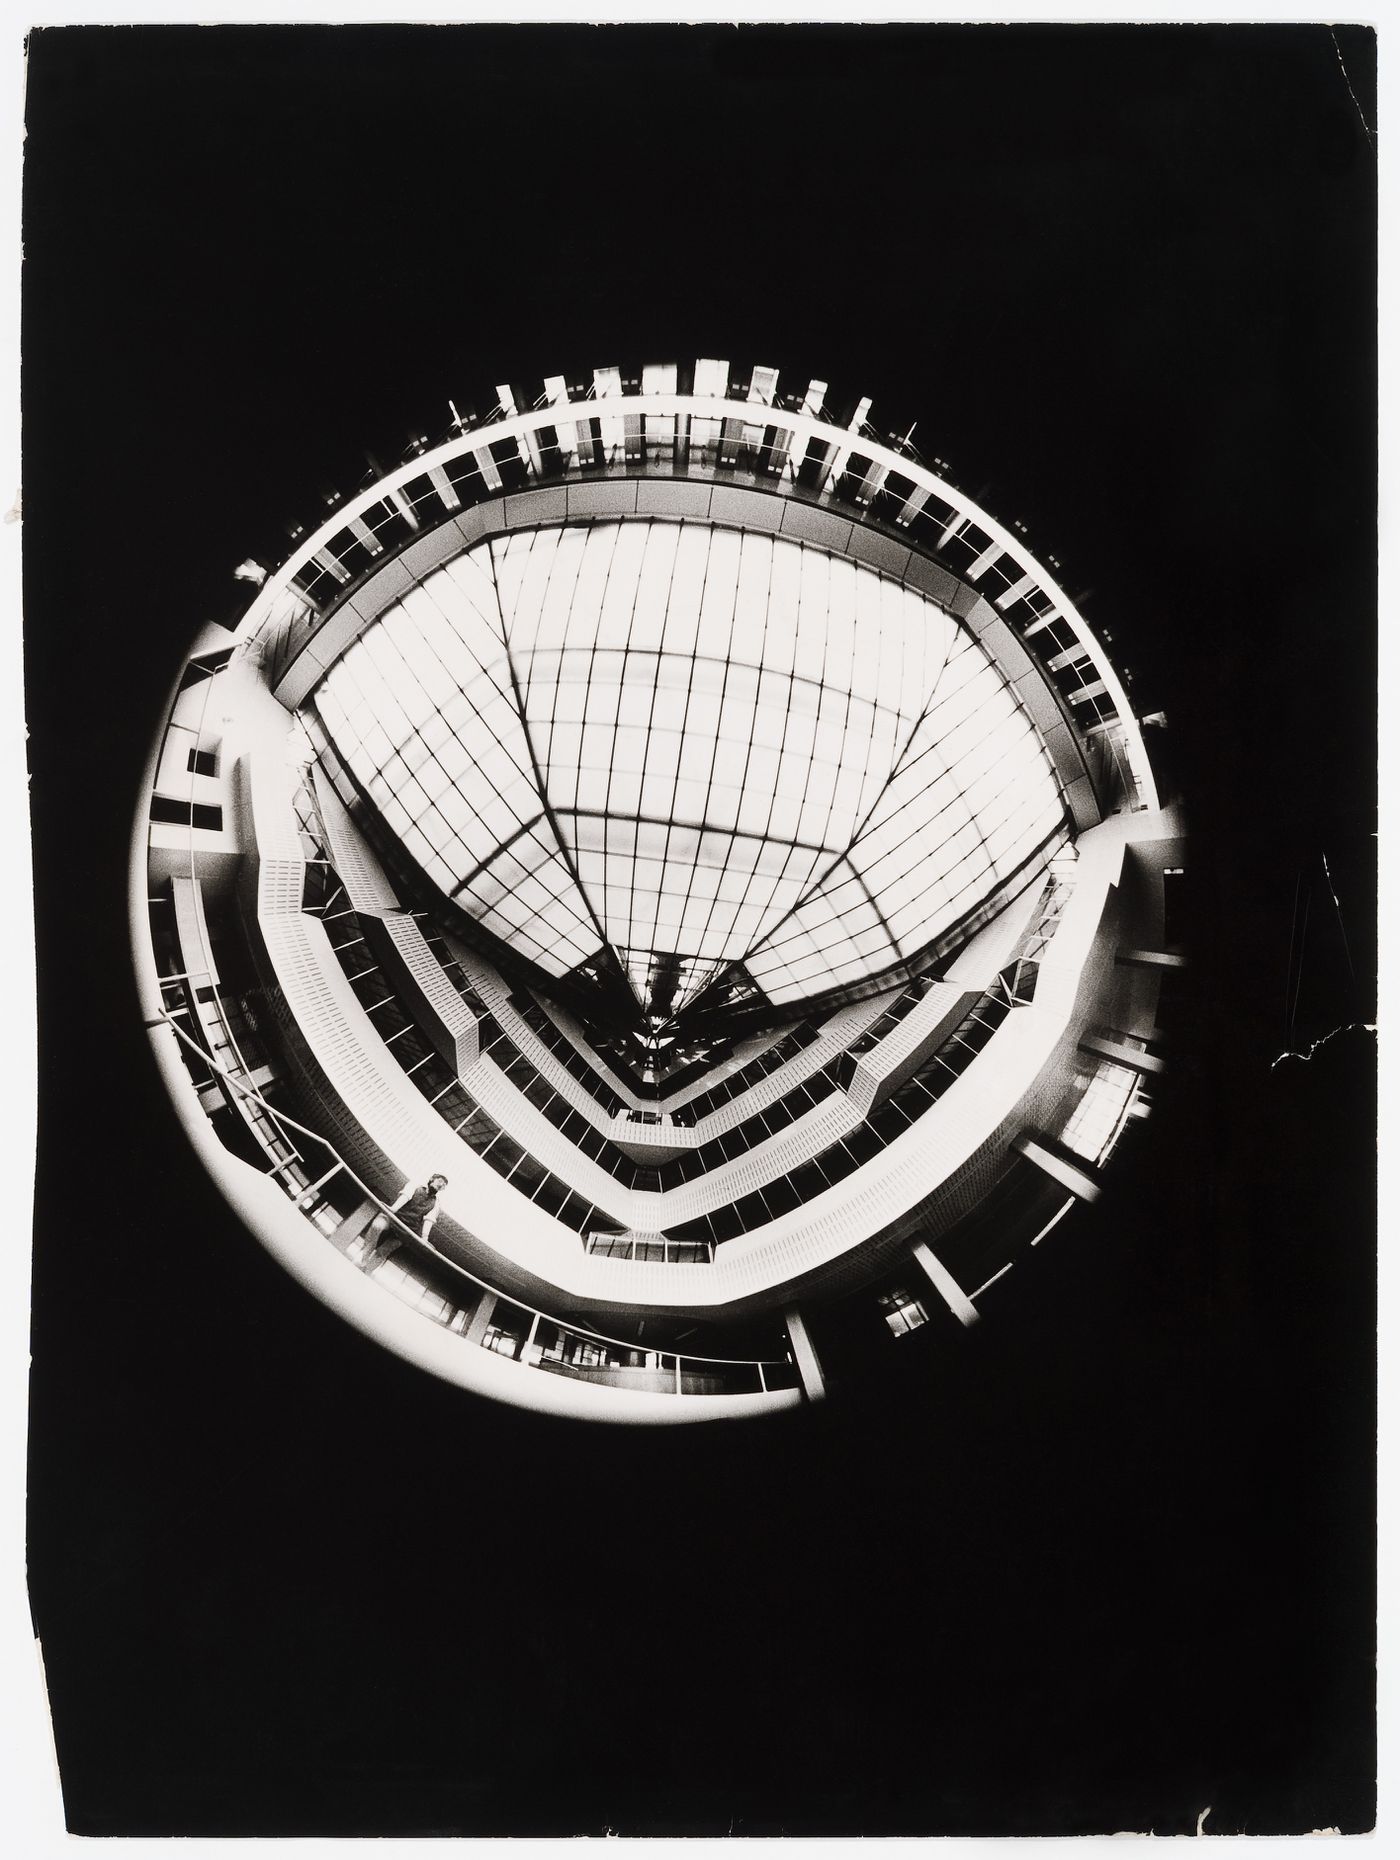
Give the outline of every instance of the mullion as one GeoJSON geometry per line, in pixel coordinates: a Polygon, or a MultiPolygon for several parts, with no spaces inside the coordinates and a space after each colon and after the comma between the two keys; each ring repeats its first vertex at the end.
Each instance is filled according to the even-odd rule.
{"type": "MultiPolygon", "coordinates": [[[[657,702],[664,652],[659,644],[654,654],[649,651],[635,656],[654,659],[637,815],[638,840],[640,840],[640,823],[645,814],[647,774],[651,754],[657,702]]],[[[678,535],[671,550],[669,571],[663,603],[663,612],[669,614],[672,589],[674,585],[679,542],[678,535]]],[[[651,926],[649,947],[655,950],[659,936],[660,902],[664,892],[658,884],[651,926]]],[[[629,644],[624,650],[624,664],[621,688],[625,691],[627,663],[632,652],[630,643],[632,628],[629,624],[629,644]]],[[[636,598],[640,597],[646,557],[644,548],[641,568],[638,575],[638,587],[633,609],[633,622],[636,614],[636,598]]],[[[670,828],[662,853],[663,881],[669,860],[670,828]]],[[[648,525],[648,542],[658,526],[648,525]]],[[[664,642],[665,625],[664,618],[659,638],[664,642]]]]}
{"type": "MultiPolygon", "coordinates": [[[[740,532],[731,603],[729,611],[727,643],[721,673],[719,715],[706,783],[706,814],[709,814],[722,741],[725,718],[725,704],[729,689],[730,673],[734,663],[734,645],[742,571],[744,533],[740,532]]],[[[731,830],[714,829],[728,834],[729,851],[698,938],[696,939],[697,953],[703,952],[711,924],[714,919],[723,880],[729,870],[729,856],[734,852],[734,840],[737,836],[738,818],[736,813],[735,829],[731,830]]],[[[699,646],[700,622],[697,618],[697,660],[699,646]]],[[[688,889],[685,902],[688,906],[690,894],[688,889]]],[[[686,913],[683,904],[682,917],[686,913]]],[[[706,585],[708,586],[708,565],[706,585]]]]}
{"type": "MultiPolygon", "coordinates": [[[[675,820],[677,794],[686,743],[689,739],[691,706],[695,695],[697,666],[702,662],[701,641],[716,531],[712,529],[707,534],[699,599],[696,609],[694,642],[690,649],[690,665],[681,733],[681,751],[677,759],[677,772],[672,798],[672,824],[668,826],[664,859],[667,864],[671,859],[672,834],[680,823],[675,820]]],[[[728,659],[721,682],[719,714],[710,762],[710,770],[705,782],[705,793],[698,830],[701,836],[710,830],[707,820],[722,721],[728,659]]],[[[687,926],[695,873],[699,868],[698,851],[690,870],[690,879],[680,901],[681,924],[687,926]]],[[[692,941],[697,959],[703,954],[704,939],[723,874],[723,867],[710,910],[698,936],[693,936],[687,927],[685,934],[692,941]]],[[[732,648],[734,607],[731,603],[729,619],[729,643],[732,648]]],[[[733,599],[737,602],[738,572],[736,568],[733,599]]],[[[703,663],[713,663],[706,652],[703,663]]]]}

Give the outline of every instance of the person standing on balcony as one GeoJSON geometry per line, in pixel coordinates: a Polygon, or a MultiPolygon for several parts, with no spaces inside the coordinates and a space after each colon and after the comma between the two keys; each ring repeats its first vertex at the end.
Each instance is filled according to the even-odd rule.
{"type": "Polygon", "coordinates": [[[369,1244],[363,1260],[364,1270],[372,1270],[390,1258],[405,1243],[404,1227],[416,1230],[422,1239],[427,1240],[436,1219],[438,1195],[448,1185],[448,1178],[440,1173],[431,1176],[424,1187],[416,1187],[408,1182],[387,1211],[376,1215],[368,1227],[369,1244]],[[401,1226],[389,1220],[391,1215],[397,1215],[401,1226]]]}

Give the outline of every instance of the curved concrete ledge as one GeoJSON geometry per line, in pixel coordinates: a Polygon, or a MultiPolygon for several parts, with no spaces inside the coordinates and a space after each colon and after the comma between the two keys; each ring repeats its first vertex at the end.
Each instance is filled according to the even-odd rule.
{"type": "Polygon", "coordinates": [[[354,641],[396,600],[421,579],[467,549],[513,531],[547,525],[663,517],[699,521],[795,539],[835,555],[850,556],[943,607],[971,631],[1004,674],[1013,694],[1033,719],[1050,756],[1078,829],[1101,818],[1087,761],[1061,698],[991,603],[970,586],[911,547],[894,544],[856,520],[801,503],[777,486],[749,488],[631,477],[612,477],[521,492],[483,502],[445,519],[365,577],[343,600],[297,629],[291,652],[280,652],[269,677],[274,694],[288,709],[297,707],[354,641]]]}
{"type": "MultiPolygon", "coordinates": [[[[411,1088],[350,988],[320,923],[288,908],[261,919],[264,941],[282,988],[324,1074],[367,1138],[411,1177],[442,1169],[452,1178],[440,1205],[465,1246],[480,1249],[487,1274],[505,1261],[596,1310],[753,1308],[843,1255],[858,1255],[916,1220],[938,1220],[938,1208],[960,1206],[960,1185],[996,1161],[1010,1143],[1011,1125],[1031,1102],[1039,1113],[1042,1072],[1074,1027],[1082,975],[1121,864],[1126,827],[1145,816],[1118,816],[1081,838],[1075,890],[1057,932],[1033,1008],[1018,1010],[994,1035],[983,1056],[912,1126],[854,1175],[749,1236],[728,1241],[709,1264],[623,1260],[585,1253],[575,1233],[517,1193],[466,1145],[458,1145],[430,1105],[411,1088]]],[[[687,1214],[714,1200],[715,1181],[657,1194],[629,1189],[581,1157],[534,1107],[499,1102],[487,1088],[492,1067],[484,1060],[463,1081],[499,1122],[509,1118],[544,1165],[559,1167],[626,1228],[650,1232],[665,1226],[660,1203],[687,1214]]],[[[834,1114],[822,1106],[722,1171],[724,1200],[758,1185],[776,1156],[786,1168],[806,1158],[809,1128],[834,1114]]],[[[259,843],[285,844],[290,774],[255,763],[251,788],[259,843]]],[[[843,1133],[822,1123],[826,1141],[843,1133]]],[[[860,1122],[860,1112],[849,1106],[848,1124],[860,1122]]]]}
{"type": "Polygon", "coordinates": [[[222,1195],[249,1230],[300,1284],[360,1331],[405,1360],[460,1388],[544,1413],[581,1419],[640,1424],[684,1424],[774,1412],[801,1405],[800,1389],[729,1395],[667,1394],[616,1387],[543,1371],[475,1344],[401,1302],[337,1250],[272,1182],[224,1150],[195,1098],[172,1031],[164,1026],[152,1029],[152,1048],[182,1125],[222,1195]]]}
{"type": "MultiPolygon", "coordinates": [[[[782,433],[788,462],[782,483],[812,447],[824,454],[823,492],[853,463],[866,465],[863,484],[875,485],[893,472],[914,488],[900,519],[908,526],[931,497],[951,513],[939,540],[960,539],[975,555],[960,586],[979,602],[974,585],[995,567],[1003,591],[982,605],[984,626],[1002,625],[998,610],[1040,596],[1037,618],[1062,620],[1078,642],[1115,710],[1141,805],[1155,811],[1160,801],[1132,706],[1105,650],[1064,590],[1016,536],[955,486],[901,450],[807,411],[720,395],[624,391],[613,410],[596,399],[551,398],[550,404],[488,422],[412,459],[351,498],[299,545],[259,591],[239,630],[255,635],[287,599],[298,600],[293,577],[321,557],[335,559],[331,543],[378,506],[400,503],[405,487],[468,455],[478,461],[488,492],[502,488],[491,448],[511,445],[534,476],[540,472],[537,436],[542,432],[590,421],[670,421],[679,445],[683,422],[701,422],[701,447],[736,456],[741,441],[718,445],[721,429],[782,433]]],[[[900,544],[864,522],[862,502],[847,506],[832,499],[828,507],[790,499],[792,534],[808,525],[811,539],[902,577],[916,559],[945,582],[958,580],[913,546],[900,544]]],[[[710,491],[709,520],[748,523],[756,505],[783,492],[716,483],[710,491]]],[[[673,514],[658,506],[642,512],[635,483],[649,481],[672,499],[687,486],[668,460],[649,469],[643,456],[626,461],[634,472],[632,514],[673,514]]],[[[565,514],[571,492],[575,516],[597,516],[610,508],[610,486],[578,477],[562,486],[565,514]]],[[[415,531],[412,546],[391,559],[382,571],[403,588],[422,570],[407,557],[432,539],[415,531]]],[[[491,501],[505,510],[513,500],[506,494],[491,501]]],[[[626,454],[619,435],[608,450],[626,454]]],[[[559,498],[561,486],[542,494],[559,498]]]]}

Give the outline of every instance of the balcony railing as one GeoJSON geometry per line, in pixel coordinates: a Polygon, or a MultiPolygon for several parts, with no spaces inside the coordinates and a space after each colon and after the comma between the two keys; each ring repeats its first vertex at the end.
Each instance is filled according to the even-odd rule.
{"type": "Polygon", "coordinates": [[[1078,727],[1104,808],[1158,806],[1150,762],[1122,682],[1105,650],[1065,592],[1019,538],[899,442],[882,439],[863,419],[843,428],[822,410],[822,395],[777,395],[742,400],[769,371],[757,370],[748,378],[718,362],[692,371],[711,392],[685,392],[687,369],[648,370],[596,397],[597,384],[552,383],[524,412],[502,406],[478,426],[460,422],[453,435],[356,493],[311,534],[303,535],[254,599],[240,630],[261,640],[275,680],[328,616],[390,558],[465,509],[524,489],[618,477],[657,476],[751,485],[840,511],[935,560],[983,594],[1035,656],[1078,727]]]}
{"type": "MultiPolygon", "coordinates": [[[[333,1245],[348,1216],[373,1208],[406,1242],[384,1274],[426,1319],[463,1336],[464,1348],[478,1345],[543,1373],[651,1393],[735,1396],[796,1390],[801,1383],[789,1353],[728,1359],[647,1347],[547,1313],[491,1285],[402,1224],[332,1143],[270,1099],[272,1065],[244,1006],[221,984],[209,925],[188,900],[199,900],[201,861],[213,850],[222,858],[238,851],[193,820],[193,805],[205,791],[204,757],[217,763],[222,751],[211,691],[230,654],[221,651],[214,662],[183,678],[153,751],[149,778],[160,792],[191,803],[183,845],[173,846],[168,823],[154,836],[149,793],[143,796],[136,835],[133,910],[137,965],[150,1025],[172,1032],[200,1109],[225,1150],[272,1181],[319,1236],[333,1245]],[[182,925],[170,880],[152,884],[150,861],[158,845],[162,862],[189,886],[182,925]]],[[[325,910],[336,881],[310,811],[295,820],[313,896],[300,900],[325,910]]],[[[363,1254],[351,1261],[363,1270],[368,1262],[363,1254]]]]}
{"type": "MultiPolygon", "coordinates": [[[[800,1381],[790,1354],[766,1358],[723,1358],[655,1349],[560,1319],[497,1289],[414,1233],[364,1181],[325,1138],[268,1101],[216,1058],[169,1013],[162,1017],[178,1038],[195,1082],[212,1076],[227,1095],[257,1106],[256,1127],[275,1130],[279,1140],[266,1172],[322,1236],[328,1238],[344,1225],[337,1208],[337,1190],[349,1185],[359,1205],[369,1203],[409,1244],[417,1269],[408,1269],[420,1295],[414,1301],[429,1319],[466,1337],[478,1313],[486,1320],[471,1341],[533,1369],[678,1396],[764,1393],[796,1388],[800,1381]]],[[[377,1248],[353,1261],[363,1269],[374,1264],[377,1248]]]]}

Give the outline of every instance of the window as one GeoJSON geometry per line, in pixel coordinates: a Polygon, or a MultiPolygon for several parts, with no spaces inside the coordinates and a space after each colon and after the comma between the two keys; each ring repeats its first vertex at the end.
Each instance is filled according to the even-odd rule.
{"type": "Polygon", "coordinates": [[[212,677],[231,661],[232,647],[192,659],[188,662],[180,681],[179,690],[183,691],[212,677]]]}
{"type": "Polygon", "coordinates": [[[192,749],[188,753],[187,767],[190,772],[200,775],[213,776],[217,774],[217,751],[192,749]]]}
{"type": "Polygon", "coordinates": [[[902,1288],[878,1295],[877,1302],[892,1334],[897,1338],[928,1323],[928,1314],[923,1304],[902,1288]]]}
{"type": "Polygon", "coordinates": [[[1110,1061],[1103,1061],[1084,1083],[1081,1096],[1061,1134],[1061,1141],[1065,1148],[1095,1164],[1102,1161],[1115,1143],[1130,1105],[1141,1082],[1133,1070],[1110,1061]]]}
{"type": "Polygon", "coordinates": [[[217,831],[222,830],[222,808],[217,805],[193,803],[158,795],[152,797],[150,816],[152,823],[191,826],[198,829],[217,831]]]}
{"type": "Polygon", "coordinates": [[[1173,948],[1182,941],[1184,895],[1183,891],[1184,869],[1179,867],[1163,869],[1163,906],[1164,912],[1163,939],[1167,948],[1173,948]]]}

